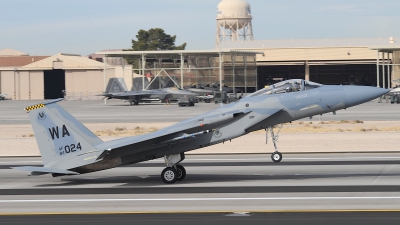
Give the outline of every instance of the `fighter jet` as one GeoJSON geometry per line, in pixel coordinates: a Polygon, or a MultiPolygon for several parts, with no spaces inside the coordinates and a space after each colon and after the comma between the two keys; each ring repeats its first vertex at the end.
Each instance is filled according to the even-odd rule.
{"type": "Polygon", "coordinates": [[[7,94],[0,94],[0,100],[5,100],[7,96],[7,94]]]}
{"type": "Polygon", "coordinates": [[[382,99],[385,98],[386,100],[386,104],[390,99],[391,104],[398,103],[396,104],[400,104],[400,79],[394,79],[396,80],[392,80],[392,85],[393,83],[394,87],[389,89],[389,92],[384,96],[380,97],[379,102],[380,103],[382,103],[382,99]]]}
{"type": "Polygon", "coordinates": [[[395,87],[389,90],[391,91],[386,94],[387,98],[391,98],[390,99],[391,104],[398,103],[396,104],[400,104],[400,86],[397,86],[395,87]]]}
{"type": "Polygon", "coordinates": [[[276,143],[278,133],[274,132],[285,123],[304,118],[348,108],[369,101],[387,93],[388,90],[375,87],[357,86],[325,85],[303,80],[287,80],[272,85],[249,95],[235,102],[230,103],[208,112],[151,133],[104,142],[56,103],[62,99],[52,100],[24,108],[28,113],[40,151],[44,166],[40,167],[28,166],[13,168],[30,172],[30,175],[52,174],[54,177],[66,175],[76,175],[93,172],[164,157],[166,167],[161,173],[161,179],[168,184],[183,180],[186,175],[186,169],[180,164],[185,158],[185,152],[225,142],[258,130],[264,130],[271,135],[275,149],[270,158],[277,163],[282,160],[282,155],[278,150],[276,143]]]}
{"type": "Polygon", "coordinates": [[[202,96],[207,95],[213,95],[213,93],[216,89],[211,90],[209,89],[204,88],[204,86],[207,84],[201,83],[193,83],[188,86],[185,86],[184,89],[188,91],[190,91],[197,94],[202,96]]]}
{"type": "MultiPolygon", "coordinates": [[[[191,91],[200,95],[213,95],[215,91],[220,91],[220,86],[219,82],[215,82],[213,83],[207,83],[209,84],[203,83],[193,83],[188,86],[184,87],[185,90],[191,91]]],[[[233,88],[231,88],[225,85],[222,86],[222,91],[224,91],[228,93],[233,93],[233,88]]],[[[235,89],[236,93],[239,93],[240,91],[239,89],[235,89]]]]}
{"type": "Polygon", "coordinates": [[[194,97],[198,95],[192,92],[173,87],[159,89],[147,90],[135,90],[127,91],[127,88],[123,78],[110,78],[106,90],[102,95],[111,99],[124,99],[129,101],[131,105],[137,105],[141,102],[147,102],[156,100],[157,101],[162,100],[160,101],[172,100],[176,100],[181,97],[194,97]]]}
{"type": "MultiPolygon", "coordinates": [[[[204,86],[203,87],[204,89],[216,91],[220,91],[220,84],[219,82],[215,82],[213,83],[207,84],[204,86]]],[[[226,86],[228,85],[223,84],[222,89],[222,91],[224,91],[228,93],[234,93],[234,89],[230,87],[226,86]]],[[[239,89],[235,89],[235,93],[239,93],[240,91],[239,89]]]]}

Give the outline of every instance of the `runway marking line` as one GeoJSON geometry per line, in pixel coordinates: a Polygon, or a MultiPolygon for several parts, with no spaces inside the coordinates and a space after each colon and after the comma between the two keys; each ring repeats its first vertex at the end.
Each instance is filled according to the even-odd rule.
{"type": "Polygon", "coordinates": [[[267,197],[245,198],[161,198],[151,199],[153,198],[145,199],[122,199],[124,198],[118,199],[28,199],[0,200],[0,203],[35,203],[58,202],[117,202],[140,201],[221,201],[244,200],[340,200],[338,199],[347,200],[355,200],[360,199],[358,200],[375,199],[400,199],[400,196],[355,196],[354,197],[350,196],[346,197],[347,196],[322,196],[320,197],[267,197]]]}
{"type": "Polygon", "coordinates": [[[343,209],[343,210],[340,209],[336,210],[239,210],[241,211],[235,210],[211,210],[189,211],[136,211],[114,212],[33,212],[11,213],[0,213],[0,216],[33,216],[38,215],[36,216],[45,215],[106,215],[137,214],[196,214],[219,213],[239,213],[243,212],[252,213],[341,213],[372,212],[377,212],[375,213],[383,212],[400,212],[400,209],[343,209]]]}
{"type": "MultiPolygon", "coordinates": [[[[331,157],[321,158],[305,157],[293,158],[287,157],[284,159],[289,160],[343,160],[347,161],[356,159],[360,160],[361,159],[369,159],[373,160],[380,159],[400,159],[400,157],[394,157],[396,156],[391,157],[387,156],[389,157],[331,157]]],[[[264,158],[251,158],[231,159],[222,159],[224,158],[216,159],[211,158],[201,159],[190,159],[188,158],[184,160],[187,161],[258,161],[263,160],[264,158]]],[[[164,162],[164,160],[160,159],[155,159],[147,162],[164,162]]],[[[266,159],[264,160],[268,160],[268,158],[265,158],[266,159]]],[[[289,154],[291,153],[286,153],[289,154]]]]}
{"type": "Polygon", "coordinates": [[[18,164],[33,163],[42,163],[42,161],[11,161],[9,162],[0,162],[0,164],[18,164]]]}
{"type": "MultiPolygon", "coordinates": [[[[365,159],[369,159],[373,160],[380,159],[400,159],[400,157],[342,157],[344,158],[336,157],[317,158],[309,157],[290,158],[284,158],[287,160],[344,160],[346,161],[358,159],[358,160],[365,159]]],[[[207,158],[205,159],[187,159],[184,161],[237,161],[260,161],[260,158],[251,158],[245,159],[247,158],[241,159],[219,159],[207,158]]],[[[10,161],[8,162],[0,162],[0,164],[9,164],[34,163],[42,163],[42,161],[10,161]]],[[[164,160],[158,159],[154,159],[156,160],[147,161],[146,163],[152,163],[164,162],[164,160]]],[[[261,157],[261,161],[263,160],[261,157]]]]}

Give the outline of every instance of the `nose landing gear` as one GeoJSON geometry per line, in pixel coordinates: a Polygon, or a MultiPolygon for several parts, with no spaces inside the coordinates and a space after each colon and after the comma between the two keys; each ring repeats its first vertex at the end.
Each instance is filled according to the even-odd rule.
{"type": "Polygon", "coordinates": [[[271,158],[273,162],[278,163],[282,160],[282,154],[278,151],[276,143],[277,142],[279,137],[279,133],[283,125],[284,124],[280,124],[279,127],[278,131],[276,135],[274,133],[274,127],[268,127],[266,130],[266,144],[268,141],[268,132],[272,133],[271,134],[271,138],[274,145],[275,150],[276,151],[271,154],[271,158]]]}
{"type": "Polygon", "coordinates": [[[271,158],[273,162],[278,163],[282,160],[282,154],[279,152],[275,152],[271,154],[271,158]]]}

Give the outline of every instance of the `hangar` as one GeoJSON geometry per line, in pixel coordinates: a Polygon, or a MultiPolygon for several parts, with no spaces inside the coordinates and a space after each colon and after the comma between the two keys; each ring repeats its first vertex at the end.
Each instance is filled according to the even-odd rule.
{"type": "MultiPolygon", "coordinates": [[[[210,83],[217,82],[240,89],[245,93],[255,91],[257,86],[256,54],[264,54],[260,51],[249,51],[229,49],[218,49],[214,50],[173,50],[151,51],[104,51],[95,53],[98,55],[104,55],[105,60],[120,58],[127,59],[133,59],[137,66],[133,69],[142,79],[141,85],[139,85],[141,89],[147,89],[151,83],[157,81],[157,78],[168,78],[176,84],[174,85],[182,88],[191,84],[206,83],[210,83]],[[152,75],[149,77],[149,83],[145,82],[147,73],[152,75]]],[[[103,71],[107,71],[106,63],[103,71]]],[[[129,83],[133,84],[133,79],[129,83]]]]}
{"type": "Polygon", "coordinates": [[[115,67],[109,67],[107,71],[103,73],[104,63],[100,62],[78,55],[61,53],[51,56],[32,56],[9,49],[0,51],[0,67],[0,93],[7,94],[10,99],[17,100],[29,100],[34,99],[36,100],[62,98],[65,94],[68,98],[77,99],[86,99],[95,98],[96,95],[101,94],[104,89],[103,75],[108,78],[115,76],[115,67]]]}
{"type": "Polygon", "coordinates": [[[326,84],[349,84],[368,85],[384,87],[391,87],[394,85],[389,81],[400,78],[400,57],[399,44],[394,37],[385,39],[381,38],[347,39],[320,39],[292,40],[262,40],[240,41],[223,41],[217,47],[223,49],[229,48],[250,51],[263,51],[264,55],[257,55],[257,72],[258,88],[261,88],[268,84],[268,79],[285,79],[300,78],[326,84]]]}
{"type": "Polygon", "coordinates": [[[255,40],[253,34],[251,7],[246,0],[221,0],[217,7],[216,28],[216,49],[234,49],[248,51],[263,51],[264,55],[257,55],[257,87],[261,88],[277,80],[296,78],[300,78],[326,84],[345,84],[368,85],[387,87],[394,85],[389,81],[400,78],[398,49],[390,50],[399,45],[398,38],[391,37],[379,38],[306,39],[266,40],[255,40]],[[370,46],[383,46],[384,50],[370,46]]]}
{"type": "MultiPolygon", "coordinates": [[[[390,39],[334,39],[300,40],[228,41],[223,42],[214,50],[150,51],[137,52],[121,51],[104,51],[96,53],[105,58],[95,60],[77,55],[60,53],[52,56],[32,56],[10,49],[0,50],[0,92],[15,100],[44,99],[50,99],[64,97],[63,89],[68,99],[94,99],[105,90],[106,83],[110,77],[123,77],[129,89],[132,85],[134,77],[144,78],[149,72],[153,77],[149,78],[149,82],[156,77],[168,76],[173,77],[177,82],[177,86],[185,86],[192,83],[211,82],[222,82],[229,86],[234,86],[245,92],[252,92],[263,87],[268,84],[270,77],[276,80],[283,79],[301,78],[325,84],[348,84],[355,82],[360,85],[368,85],[384,87],[393,87],[392,80],[400,79],[400,45],[392,38],[390,39]],[[132,57],[141,62],[133,70],[131,65],[125,65],[126,57],[132,57]]],[[[144,81],[141,88],[146,89],[144,81]]]]}

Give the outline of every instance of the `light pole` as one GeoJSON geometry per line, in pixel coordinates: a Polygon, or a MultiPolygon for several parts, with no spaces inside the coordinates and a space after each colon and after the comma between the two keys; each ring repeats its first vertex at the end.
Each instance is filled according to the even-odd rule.
{"type": "Polygon", "coordinates": [[[14,68],[14,100],[16,100],[16,76],[17,68],[14,68]]]}

